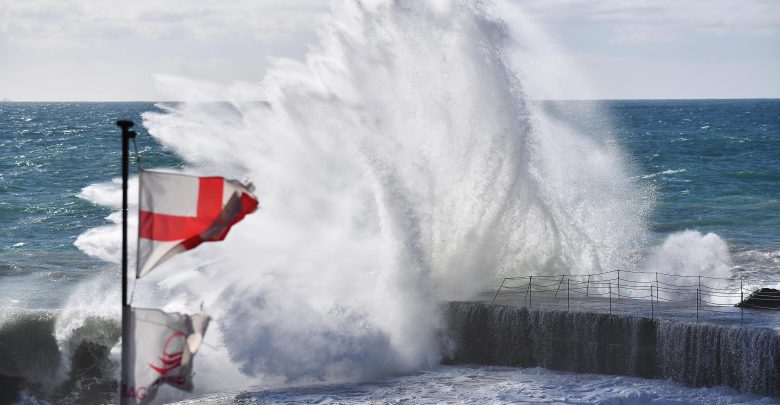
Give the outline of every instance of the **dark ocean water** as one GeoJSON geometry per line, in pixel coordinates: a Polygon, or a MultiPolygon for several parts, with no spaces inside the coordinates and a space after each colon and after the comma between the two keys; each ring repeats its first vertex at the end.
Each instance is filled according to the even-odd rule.
{"type": "MultiPolygon", "coordinates": [[[[651,228],[658,242],[671,233],[687,229],[716,233],[729,243],[736,265],[759,267],[763,271],[780,273],[780,100],[643,100],[639,101],[611,101],[598,103],[612,121],[613,138],[622,146],[637,167],[638,177],[653,184],[658,192],[658,203],[652,217],[651,228]]],[[[107,263],[83,254],[72,244],[79,235],[91,228],[104,224],[111,210],[79,198],[80,191],[88,185],[113,180],[120,174],[120,145],[115,120],[121,116],[140,122],[140,113],[159,109],[152,103],[0,103],[0,245],[0,307],[58,308],[73,285],[107,263]]],[[[180,167],[182,163],[173,151],[165,150],[138,125],[138,147],[146,166],[180,167]]],[[[576,115],[564,113],[564,118],[577,123],[576,115]]],[[[585,134],[599,129],[583,128],[585,134]]],[[[594,102],[568,102],[576,105],[594,102]]]]}

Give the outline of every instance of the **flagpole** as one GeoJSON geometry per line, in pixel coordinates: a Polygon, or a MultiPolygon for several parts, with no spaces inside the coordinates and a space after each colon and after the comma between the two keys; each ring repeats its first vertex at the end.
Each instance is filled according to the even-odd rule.
{"type": "Polygon", "coordinates": [[[127,368],[128,358],[126,356],[129,350],[129,342],[124,335],[125,331],[128,330],[129,314],[129,305],[127,299],[127,274],[128,270],[127,253],[128,248],[127,229],[128,197],[129,157],[129,140],[135,137],[136,133],[130,129],[135,124],[131,121],[127,120],[118,120],[116,124],[122,131],[122,207],[122,268],[121,272],[122,280],[122,348],[120,378],[120,404],[124,402],[122,399],[122,394],[124,379],[124,373],[127,368]]]}

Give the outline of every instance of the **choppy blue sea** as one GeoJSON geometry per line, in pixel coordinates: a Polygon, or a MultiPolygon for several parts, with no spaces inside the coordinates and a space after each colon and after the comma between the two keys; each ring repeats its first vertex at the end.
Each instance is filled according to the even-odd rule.
{"type": "MultiPolygon", "coordinates": [[[[780,272],[780,100],[644,100],[640,101],[611,101],[600,103],[612,120],[613,136],[638,167],[638,175],[653,184],[658,192],[658,204],[653,214],[651,226],[659,241],[672,232],[690,229],[719,234],[729,244],[736,265],[753,266],[763,271],[780,272]]],[[[82,253],[73,244],[75,238],[86,230],[105,223],[110,210],[77,197],[86,185],[116,179],[120,172],[120,145],[115,119],[125,117],[140,122],[140,113],[157,110],[153,103],[12,103],[0,103],[0,305],[6,307],[57,308],[67,295],[70,287],[103,263],[82,253]]],[[[139,127],[138,147],[146,166],[178,167],[182,164],[174,152],[164,149],[139,127]]]]}
{"type": "MultiPolygon", "coordinates": [[[[75,238],[88,229],[105,223],[111,211],[78,197],[79,192],[87,185],[112,179],[121,174],[121,146],[114,123],[118,117],[126,117],[140,123],[140,113],[156,109],[152,103],[7,103],[0,103],[0,214],[3,223],[0,238],[0,307],[57,308],[67,296],[70,288],[88,275],[98,266],[105,266],[105,262],[87,256],[74,246],[75,238]]],[[[139,136],[138,143],[139,151],[150,165],[178,165],[178,159],[174,153],[164,150],[149,136],[139,136]]]]}
{"type": "MultiPolygon", "coordinates": [[[[780,100],[644,100],[640,101],[609,101],[596,103],[609,121],[610,135],[626,153],[634,166],[636,179],[652,184],[658,195],[650,224],[654,244],[659,244],[670,234],[687,229],[716,233],[728,244],[734,266],[753,272],[780,276],[780,100]]],[[[50,310],[60,308],[78,283],[95,273],[112,265],[83,253],[73,245],[76,238],[89,229],[105,224],[113,209],[95,205],[78,195],[87,186],[116,179],[120,174],[120,136],[114,123],[117,118],[129,118],[140,124],[142,112],[159,110],[154,103],[25,103],[1,102],[0,107],[0,309],[50,310]]],[[[167,150],[146,133],[143,127],[137,125],[137,147],[147,167],[181,167],[183,163],[173,150],[167,150]]],[[[562,110],[563,119],[582,126],[583,134],[599,130],[580,123],[575,115],[562,110]]],[[[566,102],[575,105],[595,102],[566,102]]]]}

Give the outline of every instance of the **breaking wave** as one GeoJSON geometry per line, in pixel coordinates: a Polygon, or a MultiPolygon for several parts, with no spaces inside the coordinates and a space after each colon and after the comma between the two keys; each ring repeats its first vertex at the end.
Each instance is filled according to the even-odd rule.
{"type": "MultiPolygon", "coordinates": [[[[604,136],[586,136],[545,114],[525,94],[521,32],[512,29],[512,10],[469,1],[453,2],[382,1],[338,4],[321,32],[321,42],[302,62],[278,59],[258,87],[238,84],[201,99],[163,106],[164,112],[144,114],[144,125],[153,136],[187,160],[192,171],[252,179],[263,208],[235,228],[224,243],[207,245],[160,268],[136,287],[136,303],[192,311],[203,305],[214,317],[219,330],[208,338],[216,358],[229,358],[233,373],[259,383],[358,380],[427,367],[439,361],[437,334],[439,300],[468,297],[492,285],[496,278],[519,272],[592,272],[634,264],[646,239],[645,220],[653,193],[633,180],[623,153],[604,136]]],[[[233,384],[205,353],[199,365],[212,390],[233,384]]],[[[87,252],[111,251],[103,246],[117,239],[85,233],[78,243],[87,252]]],[[[174,95],[198,94],[199,82],[161,78],[174,95]]]]}
{"type": "MultiPolygon", "coordinates": [[[[431,366],[440,360],[437,332],[440,300],[471,297],[507,274],[574,271],[585,273],[635,265],[646,239],[645,219],[652,203],[652,191],[632,179],[630,166],[619,148],[604,135],[586,136],[546,114],[526,93],[521,34],[515,27],[512,7],[471,1],[449,2],[381,1],[337,4],[321,32],[321,42],[303,61],[277,60],[259,86],[236,85],[190,102],[162,106],[165,112],[144,114],[144,125],[156,139],[182,156],[197,171],[252,179],[263,208],[234,229],[226,242],[199,250],[159,271],[156,286],[191,306],[202,301],[215,317],[221,334],[220,346],[242,374],[263,381],[293,382],[359,380],[431,366]]],[[[202,84],[161,77],[174,96],[190,94],[202,84]]]]}
{"type": "MultiPolygon", "coordinates": [[[[193,312],[202,308],[215,318],[197,360],[196,393],[243,386],[362,380],[429,367],[439,362],[440,301],[469,298],[508,275],[551,273],[589,273],[640,266],[648,235],[646,223],[655,195],[606,130],[586,135],[556,118],[531,99],[544,93],[537,84],[548,82],[534,57],[534,42],[524,42],[532,28],[512,4],[476,1],[426,2],[397,0],[337,3],[320,31],[320,42],[302,62],[278,58],[259,85],[235,84],[225,88],[178,78],[160,77],[162,84],[185,102],[159,105],[163,113],[145,113],[143,123],[149,133],[188,162],[188,172],[253,180],[262,208],[236,226],[224,242],[204,245],[164,264],[134,286],[134,305],[193,312]]],[[[59,359],[57,381],[63,381],[76,365],[68,351],[78,350],[81,339],[115,351],[104,359],[115,359],[119,294],[99,277],[80,291],[58,315],[50,315],[59,359]],[[90,333],[95,324],[108,328],[104,335],[90,333]]],[[[81,234],[75,245],[92,256],[115,262],[119,251],[118,215],[113,214],[108,225],[81,234]]],[[[102,206],[117,207],[119,184],[112,182],[87,186],[79,196],[102,206]]],[[[586,113],[599,123],[604,119],[595,109],[586,113]]],[[[708,235],[702,243],[721,248],[708,235]]]]}
{"type": "Polygon", "coordinates": [[[15,349],[0,351],[0,403],[11,403],[21,398],[23,403],[39,403],[35,399],[45,398],[56,403],[104,403],[113,401],[117,390],[115,375],[116,364],[111,360],[110,351],[120,338],[120,324],[114,319],[91,315],[81,312],[63,311],[2,310],[0,314],[0,340],[4,347],[11,347],[15,349]],[[79,318],[67,332],[67,336],[58,336],[61,319],[72,319],[79,318]],[[24,397],[33,400],[25,402],[24,397]]]}

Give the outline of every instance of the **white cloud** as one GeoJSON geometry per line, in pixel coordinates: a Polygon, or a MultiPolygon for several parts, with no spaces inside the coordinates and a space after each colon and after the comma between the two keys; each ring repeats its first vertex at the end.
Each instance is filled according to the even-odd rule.
{"type": "Polygon", "coordinates": [[[268,55],[302,57],[313,35],[312,28],[328,8],[328,0],[301,0],[290,2],[281,0],[216,2],[200,0],[142,0],[134,1],[112,0],[95,1],[87,0],[6,0],[0,3],[0,96],[18,100],[83,100],[156,99],[162,96],[155,91],[152,76],[158,73],[186,76],[223,83],[235,80],[259,80],[263,75],[268,55]]]}
{"type": "Polygon", "coordinates": [[[711,0],[707,1],[691,0],[656,0],[651,2],[628,0],[528,0],[521,3],[533,17],[548,24],[588,24],[605,26],[612,31],[612,41],[617,43],[636,42],[669,41],[689,33],[716,35],[744,35],[777,36],[780,29],[780,2],[773,0],[711,0]]]}
{"type": "Polygon", "coordinates": [[[557,40],[562,52],[588,77],[593,78],[589,94],[566,86],[561,97],[566,98],[717,98],[779,97],[780,91],[780,2],[773,0],[661,0],[649,1],[615,0],[518,0],[530,17],[557,40]]]}
{"type": "MultiPolygon", "coordinates": [[[[92,100],[155,99],[163,96],[154,90],[152,75],[162,73],[227,84],[235,80],[256,81],[262,77],[269,55],[301,59],[314,40],[317,22],[327,11],[330,0],[233,0],[226,2],[199,0],[0,0],[0,96],[18,100],[92,100]]],[[[725,66],[732,66],[732,57],[740,60],[743,76],[754,78],[740,94],[774,94],[780,67],[780,0],[666,0],[644,1],[622,0],[517,0],[517,4],[556,41],[558,50],[547,60],[580,69],[560,82],[561,92],[568,91],[571,98],[610,97],[618,94],[644,98],[654,87],[645,85],[646,81],[629,79],[647,70],[616,71],[617,67],[667,66],[660,70],[673,73],[671,66],[681,58],[689,59],[687,72],[707,70],[707,75],[695,75],[686,81],[727,77],[725,66]],[[574,76],[592,77],[599,86],[579,86],[574,76]],[[592,61],[610,59],[609,67],[592,61]],[[625,58],[635,58],[639,62],[628,64],[625,58]]],[[[723,80],[698,86],[681,83],[677,88],[690,88],[685,97],[697,97],[696,90],[728,97],[737,94],[723,80]]],[[[664,77],[653,75],[658,80],[680,80],[678,76],[664,77]]],[[[555,48],[551,46],[536,50],[540,53],[555,48]]]]}
{"type": "MultiPolygon", "coordinates": [[[[199,40],[210,40],[272,32],[278,35],[290,35],[304,27],[310,26],[327,8],[327,2],[322,0],[297,1],[292,4],[281,0],[268,0],[264,1],[240,0],[225,2],[197,0],[150,0],[138,1],[108,0],[100,1],[12,0],[5,3],[2,28],[3,35],[13,40],[23,41],[33,39],[61,39],[75,41],[100,41],[119,37],[134,36],[146,39],[185,38],[199,40]]],[[[271,38],[254,36],[267,40],[271,38]]]]}

